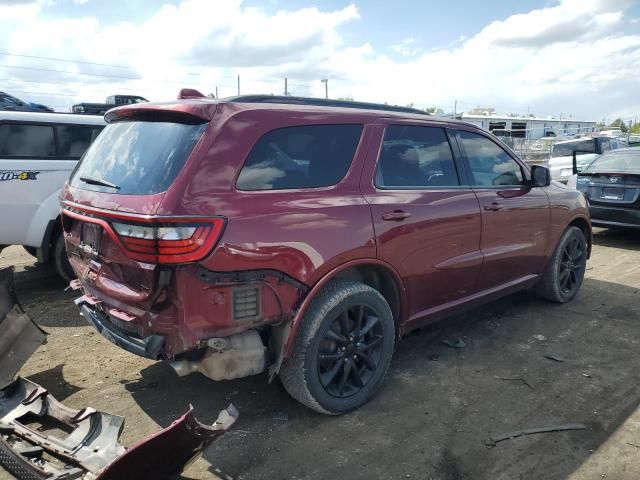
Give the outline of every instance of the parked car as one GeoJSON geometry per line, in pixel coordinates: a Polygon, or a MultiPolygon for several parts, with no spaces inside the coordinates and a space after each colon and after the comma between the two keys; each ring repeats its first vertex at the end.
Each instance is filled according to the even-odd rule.
{"type": "Polygon", "coordinates": [[[0,111],[15,111],[38,112],[53,112],[53,109],[44,105],[23,101],[4,92],[0,92],[0,111]]]}
{"type": "Polygon", "coordinates": [[[585,170],[577,175],[576,181],[578,190],[583,192],[589,203],[589,207],[593,225],[607,227],[640,228],[640,148],[624,148],[605,153],[588,166],[585,170]]]}
{"type": "Polygon", "coordinates": [[[21,245],[42,262],[53,262],[58,273],[65,279],[70,279],[73,275],[66,256],[60,221],[58,197],[61,188],[81,156],[105,124],[103,118],[56,113],[11,112],[0,111],[0,210],[3,216],[3,226],[0,230],[0,250],[6,245],[21,245]]]}
{"type": "Polygon", "coordinates": [[[578,171],[582,170],[600,155],[607,151],[619,148],[619,143],[617,138],[601,136],[582,138],[558,142],[553,145],[551,153],[551,157],[548,164],[551,174],[553,180],[565,183],[573,173],[573,154],[576,150],[576,158],[578,171]]]}
{"type": "Polygon", "coordinates": [[[95,115],[104,115],[109,110],[117,106],[140,103],[145,103],[149,101],[143,97],[132,95],[113,95],[106,98],[105,103],[87,103],[85,102],[73,105],[71,108],[72,113],[95,115]]]}
{"type": "Polygon", "coordinates": [[[216,380],[236,378],[268,370],[271,378],[278,373],[287,391],[304,405],[327,414],[341,414],[364,404],[379,390],[390,363],[397,337],[442,317],[532,286],[542,298],[561,303],[572,300],[580,287],[591,246],[589,214],[583,194],[551,182],[548,168],[527,165],[488,132],[469,124],[385,106],[342,102],[252,96],[218,101],[201,98],[158,104],[139,104],[114,109],[105,114],[108,126],[88,151],[60,196],[69,261],[78,278],[70,285],[83,293],[76,301],[83,316],[114,344],[143,357],[169,360],[179,376],[198,371],[216,380]]]}

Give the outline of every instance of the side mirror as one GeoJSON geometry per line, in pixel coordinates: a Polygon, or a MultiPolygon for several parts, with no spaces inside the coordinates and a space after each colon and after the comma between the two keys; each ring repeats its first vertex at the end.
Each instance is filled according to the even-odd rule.
{"type": "Polygon", "coordinates": [[[546,167],[539,165],[533,165],[531,168],[531,187],[545,187],[550,185],[551,181],[551,175],[550,170],[546,167]]]}

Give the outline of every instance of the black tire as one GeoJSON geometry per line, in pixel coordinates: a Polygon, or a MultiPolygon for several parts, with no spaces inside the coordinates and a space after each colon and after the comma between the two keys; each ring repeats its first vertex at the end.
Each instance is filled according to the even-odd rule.
{"type": "Polygon", "coordinates": [[[75,275],[69,262],[66,250],[63,234],[59,233],[54,241],[53,250],[53,256],[52,260],[57,274],[68,282],[75,278],[75,275]]]}
{"type": "Polygon", "coordinates": [[[23,246],[23,249],[32,256],[36,258],[37,258],[37,250],[39,250],[35,247],[27,246],[23,246]]]}
{"type": "Polygon", "coordinates": [[[559,242],[540,281],[536,286],[535,291],[537,296],[546,300],[559,303],[565,303],[570,301],[575,297],[579,290],[585,274],[587,257],[587,244],[585,236],[581,229],[577,227],[569,227],[564,233],[559,242]]]}
{"type": "Polygon", "coordinates": [[[295,340],[293,354],[283,364],[279,373],[283,386],[293,398],[310,408],[324,414],[337,415],[356,409],[369,401],[381,387],[389,367],[394,350],[395,338],[395,327],[392,312],[384,297],[376,290],[364,284],[350,281],[334,281],[327,285],[313,300],[303,319],[295,340]]]}

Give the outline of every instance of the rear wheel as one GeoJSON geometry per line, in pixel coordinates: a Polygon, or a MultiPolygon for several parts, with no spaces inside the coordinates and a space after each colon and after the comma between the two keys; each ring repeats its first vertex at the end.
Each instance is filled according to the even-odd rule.
{"type": "Polygon", "coordinates": [[[63,234],[59,233],[55,239],[53,247],[53,261],[55,269],[59,276],[61,276],[65,281],[70,282],[75,276],[68,259],[63,234]]]}
{"type": "Polygon", "coordinates": [[[292,356],[283,365],[280,372],[281,381],[290,395],[303,404],[321,413],[336,415],[358,408],[372,398],[381,386],[388,369],[394,349],[395,329],[393,318],[389,305],[379,292],[364,284],[347,281],[337,281],[330,284],[314,298],[303,320],[297,335],[292,356]]]}
{"type": "Polygon", "coordinates": [[[559,303],[566,303],[575,297],[582,283],[586,269],[587,253],[587,243],[583,231],[577,227],[569,227],[563,235],[535,291],[538,296],[547,300],[559,303]]]}

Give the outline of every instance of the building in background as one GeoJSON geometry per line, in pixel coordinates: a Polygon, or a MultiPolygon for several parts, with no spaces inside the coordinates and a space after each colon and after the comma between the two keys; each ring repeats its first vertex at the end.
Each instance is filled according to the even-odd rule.
{"type": "Polygon", "coordinates": [[[543,118],[533,116],[501,115],[497,114],[493,108],[476,108],[460,114],[456,117],[489,131],[501,130],[510,132],[510,137],[534,140],[546,137],[572,137],[590,134],[596,131],[596,122],[586,120],[543,118]]]}

